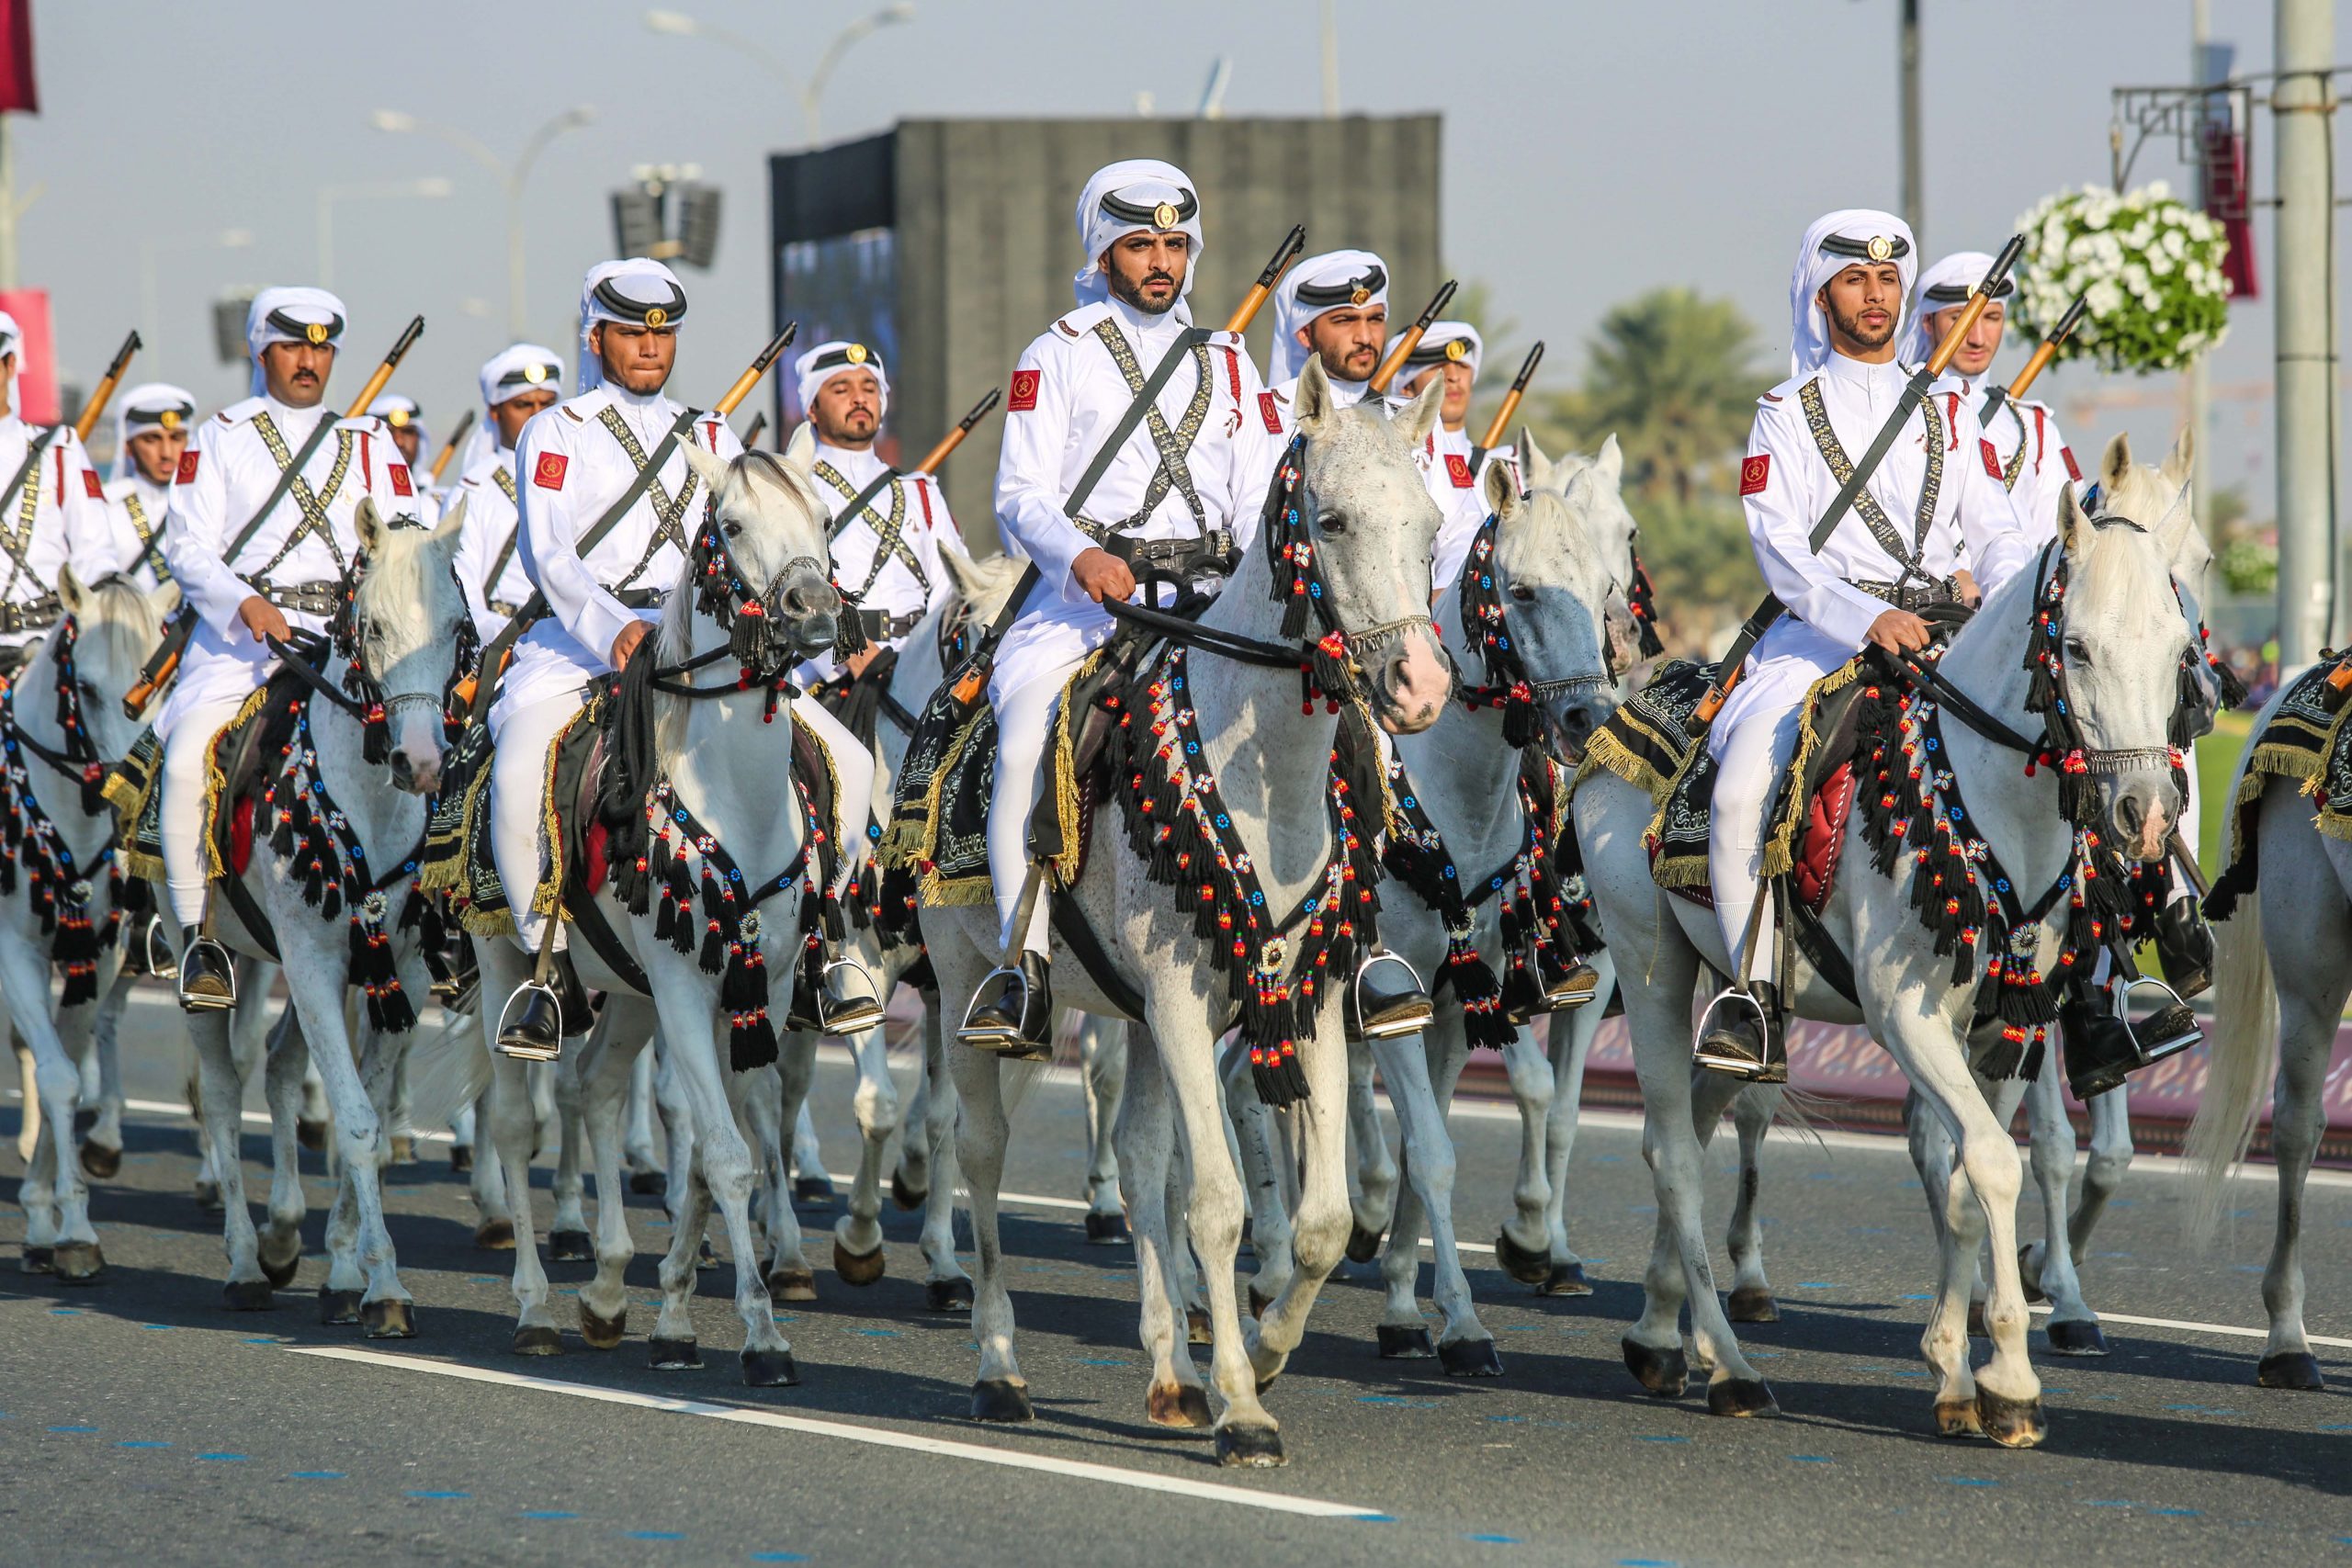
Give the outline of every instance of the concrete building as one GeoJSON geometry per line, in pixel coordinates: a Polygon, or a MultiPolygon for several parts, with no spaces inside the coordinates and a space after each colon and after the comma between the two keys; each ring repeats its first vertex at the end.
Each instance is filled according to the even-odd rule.
{"type": "MultiPolygon", "coordinates": [[[[1321,119],[906,120],[882,136],[770,160],[773,288],[775,323],[798,319],[802,345],[838,336],[872,344],[891,370],[893,461],[916,462],[990,386],[1002,387],[1022,347],[1072,305],[1071,278],[1080,264],[1072,213],[1083,182],[1099,166],[1120,158],[1159,157],[1179,164],[1198,183],[1207,233],[1191,299],[1196,320],[1220,325],[1293,223],[1306,225],[1308,253],[1356,245],[1379,252],[1393,268],[1391,315],[1408,321],[1442,280],[1439,237],[1440,118],[1430,116],[1321,119]]],[[[978,428],[942,475],[950,501],[976,551],[997,548],[990,501],[1001,413],[978,428]]],[[[779,430],[800,417],[787,377],[778,378],[779,430]]],[[[1269,308],[1249,334],[1262,368],[1272,324],[1269,308]]]]}

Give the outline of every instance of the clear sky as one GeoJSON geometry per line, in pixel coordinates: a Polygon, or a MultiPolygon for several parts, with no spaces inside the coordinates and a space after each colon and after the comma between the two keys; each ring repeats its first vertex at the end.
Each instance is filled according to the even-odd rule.
{"type": "MultiPolygon", "coordinates": [[[[764,156],[803,141],[797,94],[754,61],[713,40],[649,32],[634,0],[415,0],[367,10],[341,0],[240,0],[204,8],[153,0],[35,0],[43,115],[15,118],[18,188],[45,187],[21,226],[23,281],[51,288],[65,374],[87,383],[141,310],[142,239],[156,242],[161,326],[135,374],[184,381],[209,404],[243,392],[242,374],[213,363],[207,301],[232,286],[317,281],[321,189],[446,176],[447,197],[334,201],[333,283],[352,308],[354,357],[372,361],[412,311],[428,316],[428,334],[399,380],[440,430],[474,397],[473,367],[506,342],[504,197],[491,172],[440,141],[373,130],[370,111],[390,107],[461,129],[506,157],[548,117],[591,103],[599,119],[548,151],[526,196],[531,332],[569,354],[579,275],[613,248],[606,195],[638,163],[699,163],[729,202],[718,266],[686,278],[695,310],[680,365],[689,396],[713,396],[767,329],[764,156]],[[252,231],[242,251],[204,243],[223,228],[252,231]]],[[[1781,361],[1789,263],[1803,225],[1826,209],[1897,203],[1895,0],[1338,0],[1342,108],[1444,113],[1444,254],[1458,275],[1493,286],[1498,310],[1550,342],[1546,380],[1572,382],[1592,322],[1612,302],[1668,281],[1737,299],[1781,361]]],[[[916,16],[854,46],[822,104],[826,141],[871,134],[901,116],[1124,115],[1149,93],[1159,114],[1190,114],[1216,57],[1232,56],[1227,114],[1311,115],[1320,105],[1316,0],[917,0],[916,16]]],[[[2188,0],[1925,0],[1926,252],[1997,248],[2015,215],[2052,188],[2108,178],[2109,87],[2187,78],[2188,0]]],[[[798,78],[839,29],[879,1],[669,0],[673,7],[754,38],[798,78]]],[[[2215,477],[2250,485],[2256,516],[2271,513],[2267,400],[2223,398],[2217,406],[2215,477]]],[[[2110,385],[2077,367],[2041,383],[2062,408],[2091,389],[2154,397],[2156,406],[2103,408],[2073,440],[2086,448],[2126,421],[2139,440],[2169,438],[2173,378],[2110,385]]],[[[2270,379],[2271,318],[2259,304],[2240,307],[2214,374],[2224,394],[2270,379]]],[[[2262,0],[2211,0],[2214,35],[2237,43],[2240,72],[2268,69],[2272,7],[2262,0]]],[[[2150,144],[2132,176],[2187,182],[2168,141],[2150,144]]],[[[2256,192],[2272,192],[2267,114],[2257,127],[2256,192]]],[[[2257,230],[2266,294],[2272,263],[2267,218],[2257,230]]]]}

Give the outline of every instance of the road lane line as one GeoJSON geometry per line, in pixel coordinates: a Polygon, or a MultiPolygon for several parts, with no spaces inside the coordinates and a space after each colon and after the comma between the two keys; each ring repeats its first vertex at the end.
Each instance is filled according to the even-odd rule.
{"type": "Polygon", "coordinates": [[[288,1346],[290,1353],[495,1384],[942,1457],[1289,1514],[1332,1518],[1384,1517],[1379,1509],[1272,1492],[1262,1492],[1193,1479],[776,1412],[662,1396],[351,1348],[288,1346]]]}
{"type": "MultiPolygon", "coordinates": [[[[2129,1325],[2267,1340],[2269,1333],[2265,1329],[2194,1321],[2135,1315],[2101,1311],[2098,1314],[2101,1323],[2129,1325]]],[[[2307,1333],[2305,1339],[2310,1345],[2352,1349],[2352,1338],[2307,1333]]],[[[2036,1314],[2048,1314],[2054,1310],[2051,1303],[2030,1303],[2030,1310],[2036,1314]]]]}

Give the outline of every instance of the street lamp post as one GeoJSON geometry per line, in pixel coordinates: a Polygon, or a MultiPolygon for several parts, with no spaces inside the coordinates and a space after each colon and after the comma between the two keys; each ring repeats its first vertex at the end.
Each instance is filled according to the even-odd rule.
{"type": "Polygon", "coordinates": [[[458,129],[391,109],[379,109],[370,118],[378,130],[392,133],[419,133],[433,136],[458,148],[486,167],[500,182],[506,197],[509,285],[509,333],[518,341],[526,334],[525,251],[522,200],[525,186],[538,157],[559,135],[594,123],[596,112],[593,106],[582,105],[562,111],[535,130],[511,164],[502,160],[481,141],[458,129]]]}
{"type": "Polygon", "coordinates": [[[422,178],[319,186],[317,197],[317,273],[319,288],[332,288],[333,238],[333,209],[335,202],[365,199],[443,198],[452,194],[453,185],[447,177],[430,176],[422,178]]]}
{"type": "Polygon", "coordinates": [[[826,46],[805,82],[794,77],[785,64],[752,39],[677,11],[655,9],[646,11],[642,18],[649,30],[677,36],[702,36],[730,47],[785,85],[797,99],[803,120],[803,140],[813,146],[820,137],[821,94],[847,50],[879,28],[911,21],[915,9],[911,0],[895,0],[846,27],[826,46]]]}
{"type": "Polygon", "coordinates": [[[143,238],[140,244],[141,281],[141,329],[146,344],[160,344],[160,256],[164,251],[249,248],[255,241],[252,231],[232,229],[209,233],[161,238],[143,238]]]}

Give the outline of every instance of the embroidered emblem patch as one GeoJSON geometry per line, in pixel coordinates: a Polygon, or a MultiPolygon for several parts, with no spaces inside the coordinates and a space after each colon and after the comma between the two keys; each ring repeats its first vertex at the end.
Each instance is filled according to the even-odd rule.
{"type": "Polygon", "coordinates": [[[1452,483],[1455,488],[1470,488],[1474,481],[1474,477],[1466,457],[1461,454],[1448,453],[1445,457],[1445,466],[1452,483]]]}
{"type": "Polygon", "coordinates": [[[1269,434],[1280,435],[1282,432],[1281,417],[1275,394],[1270,390],[1261,390],[1257,396],[1263,424],[1269,434]]]}
{"type": "Polygon", "coordinates": [[[2061,446],[2061,457],[2071,481],[2079,482],[2082,477],[2081,471],[2070,446],[2061,446]]]}
{"type": "Polygon", "coordinates": [[[561,491],[569,460],[566,456],[551,453],[542,453],[537,458],[534,468],[533,482],[536,486],[552,491],[561,491]]]}
{"type": "Polygon", "coordinates": [[[2005,478],[1999,457],[1992,443],[1987,439],[1980,438],[1980,452],[1986,470],[1993,479],[2001,479],[2005,478]]]}
{"type": "Polygon", "coordinates": [[[413,492],[409,469],[404,464],[391,463],[387,466],[392,491],[397,497],[409,498],[413,492]]]}
{"type": "Polygon", "coordinates": [[[96,500],[103,499],[103,483],[94,470],[85,468],[82,473],[85,492],[90,499],[96,500]]]}
{"type": "Polygon", "coordinates": [[[191,447],[183,452],[175,477],[175,483],[185,484],[193,482],[197,474],[200,454],[198,449],[191,447]]]}
{"type": "Polygon", "coordinates": [[[1015,370],[1012,378],[1008,405],[1009,412],[1033,411],[1035,407],[1042,373],[1037,369],[1015,370]]]}
{"type": "Polygon", "coordinates": [[[1769,454],[1759,454],[1744,459],[1741,468],[1740,493],[1743,497],[1758,493],[1764,490],[1768,482],[1770,458],[1769,454]]]}

